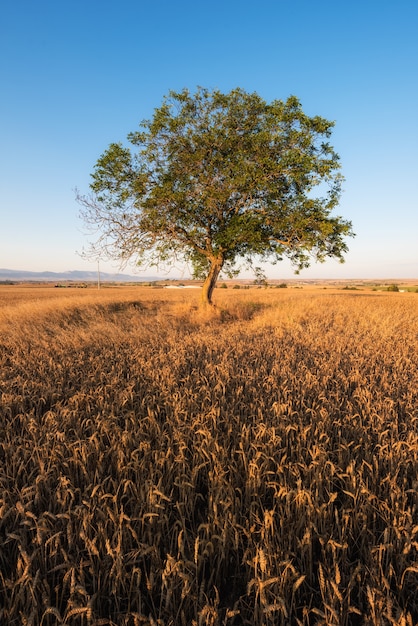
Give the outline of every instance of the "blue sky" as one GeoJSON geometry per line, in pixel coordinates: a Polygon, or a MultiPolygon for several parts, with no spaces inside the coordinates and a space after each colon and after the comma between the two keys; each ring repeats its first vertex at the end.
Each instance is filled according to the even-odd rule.
{"type": "MultiPolygon", "coordinates": [[[[167,91],[200,86],[228,91],[237,86],[270,100],[298,96],[307,115],[320,115],[336,122],[331,142],[340,156],[346,182],[338,214],[352,220],[357,237],[349,242],[350,249],[344,265],[331,261],[302,272],[301,278],[418,278],[418,3],[414,0],[291,0],[210,0],[117,0],[12,0],[4,0],[0,9],[0,215],[1,219],[0,268],[60,271],[96,268],[77,254],[88,242],[75,200],[75,188],[87,193],[94,163],[112,141],[124,141],[143,119],[149,119],[167,91]]],[[[290,278],[293,274],[288,262],[267,269],[268,277],[290,278]]],[[[104,264],[102,270],[118,271],[117,262],[104,264]]]]}

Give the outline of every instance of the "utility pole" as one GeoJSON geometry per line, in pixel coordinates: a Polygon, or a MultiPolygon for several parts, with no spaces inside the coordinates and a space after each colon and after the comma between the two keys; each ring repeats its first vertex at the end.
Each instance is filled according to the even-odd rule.
{"type": "Polygon", "coordinates": [[[97,262],[97,272],[98,276],[97,281],[97,285],[98,291],[100,288],[100,272],[99,259],[97,262]]]}

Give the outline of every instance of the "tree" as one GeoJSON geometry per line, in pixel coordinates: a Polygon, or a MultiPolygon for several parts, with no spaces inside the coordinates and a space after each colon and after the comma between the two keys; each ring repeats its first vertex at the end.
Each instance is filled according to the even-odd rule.
{"type": "Polygon", "coordinates": [[[284,101],[265,102],[259,95],[236,88],[228,94],[199,87],[195,93],[170,91],[150,120],[141,122],[139,130],[127,136],[133,148],[126,147],[121,143],[112,143],[96,163],[92,177],[91,196],[78,196],[85,222],[100,234],[88,253],[126,261],[133,259],[138,265],[156,265],[179,258],[191,262],[195,277],[203,278],[202,303],[211,304],[213,290],[221,271],[232,277],[239,262],[246,262],[252,267],[255,260],[276,262],[289,257],[297,272],[309,265],[312,258],[321,261],[333,256],[343,262],[343,255],[347,250],[345,237],[353,235],[350,222],[331,215],[340,198],[342,179],[339,158],[328,141],[334,124],[318,116],[308,117],[302,110],[299,100],[293,96],[284,101]]]}

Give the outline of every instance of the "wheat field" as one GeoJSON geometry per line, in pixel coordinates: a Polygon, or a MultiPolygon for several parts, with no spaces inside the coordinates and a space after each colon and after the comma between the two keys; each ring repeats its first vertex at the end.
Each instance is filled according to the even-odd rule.
{"type": "Polygon", "coordinates": [[[217,316],[204,316],[197,308],[199,294],[193,290],[171,291],[146,287],[115,287],[96,291],[16,286],[0,286],[0,625],[236,626],[241,625],[413,626],[418,623],[418,294],[410,293],[345,292],[335,289],[216,289],[217,316]]]}

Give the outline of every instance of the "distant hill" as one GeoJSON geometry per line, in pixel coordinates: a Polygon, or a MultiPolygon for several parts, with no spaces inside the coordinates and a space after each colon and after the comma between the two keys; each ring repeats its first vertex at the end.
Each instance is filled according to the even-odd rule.
{"type": "MultiPolygon", "coordinates": [[[[45,281],[46,282],[60,282],[64,281],[79,282],[88,282],[97,281],[98,277],[97,272],[91,271],[80,271],[52,272],[48,271],[42,272],[23,271],[0,268],[0,281],[33,282],[45,281]]],[[[159,280],[159,277],[146,277],[134,276],[121,273],[115,274],[100,272],[100,280],[103,282],[146,282],[159,280]]]]}

